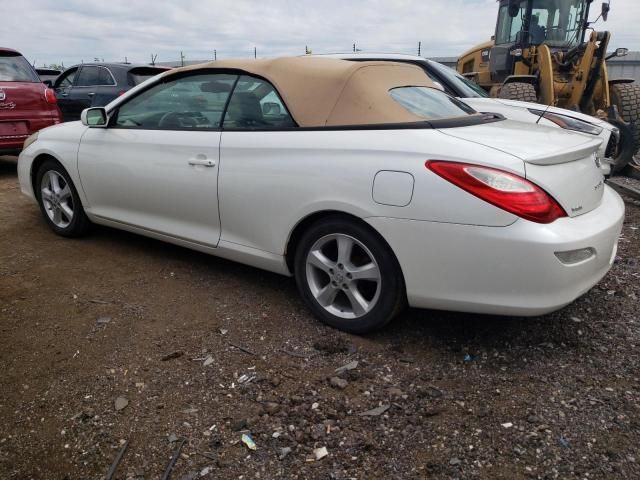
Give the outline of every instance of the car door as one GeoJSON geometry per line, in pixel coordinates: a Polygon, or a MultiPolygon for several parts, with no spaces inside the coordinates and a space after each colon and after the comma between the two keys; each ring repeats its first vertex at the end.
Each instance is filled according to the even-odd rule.
{"type": "Polygon", "coordinates": [[[76,76],[78,72],[78,67],[72,67],[61,74],[56,80],[53,87],[55,91],[59,107],[62,112],[64,121],[68,121],[73,119],[71,113],[71,99],[69,96],[76,76]]]}
{"type": "Polygon", "coordinates": [[[291,192],[298,192],[306,187],[289,183],[301,170],[305,171],[304,163],[306,144],[303,136],[294,133],[296,125],[274,86],[265,80],[244,74],[239,79],[232,95],[224,118],[220,152],[221,158],[219,192],[222,229],[222,240],[254,249],[277,253],[281,245],[278,237],[290,226],[288,217],[282,213],[296,208],[296,195],[291,192]]]}
{"type": "Polygon", "coordinates": [[[101,75],[102,67],[90,65],[83,65],[80,69],[69,92],[67,97],[69,102],[69,120],[79,120],[83,110],[92,106],[93,98],[96,94],[101,81],[101,75]]]}
{"type": "Polygon", "coordinates": [[[81,141],[78,156],[78,165],[82,188],[88,200],[89,212],[102,219],[139,228],[203,246],[217,246],[220,234],[220,226],[217,191],[220,135],[220,124],[228,96],[236,80],[236,76],[212,73],[191,73],[177,77],[168,77],[129,99],[110,114],[109,128],[88,128],[81,141]]]}
{"type": "Polygon", "coordinates": [[[128,89],[125,85],[118,85],[119,81],[116,80],[116,74],[119,69],[113,69],[103,66],[99,66],[97,81],[93,91],[95,94],[91,96],[91,106],[105,106],[114,99],[128,89]]]}

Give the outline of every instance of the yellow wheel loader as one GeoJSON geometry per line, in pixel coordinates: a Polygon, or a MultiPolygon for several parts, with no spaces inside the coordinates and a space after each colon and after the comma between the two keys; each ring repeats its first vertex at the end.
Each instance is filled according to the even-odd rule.
{"type": "MultiPolygon", "coordinates": [[[[457,68],[461,74],[479,84],[494,97],[540,103],[578,111],[605,119],[619,129],[620,136],[612,140],[608,146],[607,157],[614,159],[613,172],[618,172],[631,162],[640,145],[640,85],[635,84],[632,79],[609,79],[605,61],[614,56],[625,56],[628,49],[620,48],[607,57],[607,50],[611,35],[608,31],[597,32],[590,27],[589,12],[593,0],[499,0],[499,11],[495,34],[490,41],[477,46],[466,52],[458,59],[457,68]]],[[[606,1],[602,6],[601,17],[606,21],[610,6],[606,1]]]]}

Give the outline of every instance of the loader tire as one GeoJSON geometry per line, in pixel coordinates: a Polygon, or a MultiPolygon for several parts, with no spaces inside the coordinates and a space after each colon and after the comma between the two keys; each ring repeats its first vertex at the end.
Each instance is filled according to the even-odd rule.
{"type": "Polygon", "coordinates": [[[630,126],[633,133],[633,150],[636,155],[640,147],[640,86],[634,83],[610,84],[610,96],[611,104],[616,105],[620,115],[630,126]]]}
{"type": "Polygon", "coordinates": [[[529,102],[538,103],[537,94],[534,85],[528,83],[516,82],[504,84],[499,93],[499,98],[529,102]]]}

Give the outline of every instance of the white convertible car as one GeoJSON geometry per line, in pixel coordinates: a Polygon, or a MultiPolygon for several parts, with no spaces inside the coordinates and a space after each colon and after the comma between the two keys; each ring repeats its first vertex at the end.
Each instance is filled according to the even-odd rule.
{"type": "Polygon", "coordinates": [[[624,214],[623,201],[604,182],[595,154],[602,140],[558,129],[506,120],[498,114],[481,114],[437,89],[418,66],[389,62],[354,62],[324,58],[284,58],[272,60],[218,62],[168,71],[134,88],[104,108],[85,109],[82,120],[45,129],[28,139],[17,164],[22,191],[37,201],[48,225],[61,236],[82,235],[92,222],[120,228],[294,277],[303,298],[318,318],[338,328],[361,334],[388,323],[405,306],[524,316],[544,314],[568,304],[599,282],[613,263],[624,214]]]}

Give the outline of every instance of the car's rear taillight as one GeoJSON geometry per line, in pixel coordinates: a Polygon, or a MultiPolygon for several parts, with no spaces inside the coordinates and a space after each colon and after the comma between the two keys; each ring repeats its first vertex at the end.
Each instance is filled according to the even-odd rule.
{"type": "Polygon", "coordinates": [[[432,160],[428,160],[425,165],[429,169],[441,177],[473,195],[504,210],[531,221],[539,223],[550,223],[559,218],[568,216],[563,208],[547,193],[536,185],[522,177],[497,169],[471,164],[432,160]]]}
{"type": "Polygon", "coordinates": [[[57,98],[53,89],[49,88],[47,88],[44,93],[45,99],[49,104],[57,104],[57,98]]]}

